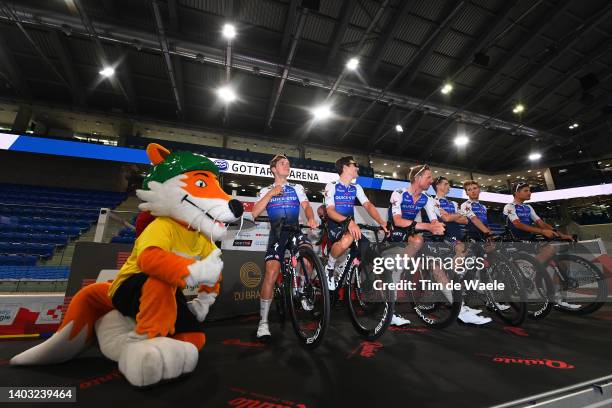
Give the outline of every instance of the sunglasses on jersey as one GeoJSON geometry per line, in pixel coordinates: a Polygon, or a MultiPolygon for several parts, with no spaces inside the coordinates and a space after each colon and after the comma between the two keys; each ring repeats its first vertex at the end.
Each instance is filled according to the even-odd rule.
{"type": "Polygon", "coordinates": [[[426,170],[428,170],[430,169],[429,165],[425,164],[421,167],[421,168],[414,176],[415,178],[420,175],[420,174],[426,170]]]}
{"type": "Polygon", "coordinates": [[[436,186],[442,181],[446,179],[444,176],[439,176],[435,178],[432,184],[435,186],[436,186]]]}
{"type": "Polygon", "coordinates": [[[518,183],[516,186],[515,193],[516,193],[521,189],[525,187],[529,187],[531,186],[527,183],[523,183],[525,182],[521,183],[518,183]]]}

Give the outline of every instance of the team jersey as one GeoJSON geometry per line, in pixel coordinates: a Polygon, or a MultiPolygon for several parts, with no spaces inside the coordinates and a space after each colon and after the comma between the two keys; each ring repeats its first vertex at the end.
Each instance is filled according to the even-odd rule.
{"type": "Polygon", "coordinates": [[[352,183],[345,185],[339,181],[327,183],[325,190],[325,203],[326,207],[335,206],[335,211],[344,216],[354,216],[354,211],[355,199],[357,198],[362,206],[369,201],[360,185],[352,183]]]}
{"type": "Polygon", "coordinates": [[[485,206],[478,201],[474,201],[469,199],[460,205],[460,212],[467,217],[469,221],[467,227],[468,233],[473,236],[479,236],[483,234],[473,223],[471,219],[476,216],[484,225],[488,227],[488,223],[487,210],[485,206]]]}
{"type": "MultiPolygon", "coordinates": [[[[436,197],[431,198],[433,199],[435,215],[439,218],[441,218],[441,213],[440,209],[444,210],[447,214],[454,214],[459,212],[458,208],[458,204],[454,201],[449,200],[443,197],[436,197]]],[[[445,222],[445,238],[452,240],[462,240],[464,234],[460,224],[456,222],[445,222]]]]}
{"type": "Polygon", "coordinates": [[[419,197],[415,202],[408,188],[402,188],[394,191],[391,196],[390,201],[391,204],[389,212],[390,212],[389,216],[391,220],[394,215],[399,215],[404,219],[416,221],[421,221],[420,214],[421,210],[425,209],[427,215],[430,221],[437,220],[437,217],[435,213],[433,199],[426,194],[422,192],[419,197]]]}
{"type": "MultiPolygon", "coordinates": [[[[308,200],[303,187],[299,184],[287,183],[283,185],[282,194],[283,195],[273,196],[267,204],[266,209],[270,223],[273,224],[280,222],[281,218],[285,218],[285,224],[298,224],[300,211],[301,203],[308,200]]],[[[261,199],[274,187],[275,184],[262,188],[259,193],[258,198],[261,199]]]]}
{"type": "Polygon", "coordinates": [[[523,231],[516,227],[513,222],[518,220],[523,224],[531,226],[540,219],[531,205],[512,202],[513,203],[506,204],[503,210],[503,215],[510,230],[516,238],[533,238],[534,234],[529,232],[523,231]]]}

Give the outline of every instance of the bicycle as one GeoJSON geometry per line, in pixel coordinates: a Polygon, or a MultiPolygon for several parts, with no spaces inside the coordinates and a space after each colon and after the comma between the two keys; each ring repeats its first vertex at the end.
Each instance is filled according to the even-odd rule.
{"type": "Polygon", "coordinates": [[[528,313],[527,296],[524,288],[526,279],[512,259],[505,251],[503,245],[501,249],[495,243],[502,240],[502,237],[489,237],[486,242],[477,242],[472,239],[466,239],[471,256],[482,257],[484,267],[478,270],[474,270],[466,273],[462,280],[465,283],[470,279],[484,283],[484,289],[471,291],[470,295],[479,299],[503,321],[511,326],[520,326],[524,321],[528,313]],[[495,290],[486,284],[493,284],[502,282],[505,289],[495,290]]]}
{"type": "MultiPolygon", "coordinates": [[[[411,272],[401,271],[399,275],[402,281],[412,281],[415,289],[407,291],[410,298],[409,303],[419,319],[425,324],[433,328],[439,329],[446,328],[456,321],[461,309],[461,291],[456,289],[446,290],[440,289],[439,284],[443,285],[458,281],[458,277],[454,271],[442,268],[438,270],[427,265],[411,272]],[[440,279],[440,273],[444,274],[444,278],[440,279]]],[[[445,253],[454,257],[453,247],[435,242],[424,241],[422,249],[418,252],[425,254],[425,259],[434,255],[439,258],[445,253]]],[[[390,248],[386,252],[390,254],[404,256],[407,242],[387,242],[390,248]]],[[[422,232],[412,227],[394,227],[394,231],[403,231],[406,239],[410,236],[422,232]]]]}
{"type": "MultiPolygon", "coordinates": [[[[379,280],[383,283],[390,283],[390,274],[386,272],[379,274],[374,273],[372,263],[365,261],[358,245],[358,241],[354,240],[348,250],[347,259],[333,270],[335,280],[337,270],[340,272],[337,281],[336,290],[329,290],[332,307],[335,307],[340,299],[340,292],[343,290],[350,320],[358,334],[369,341],[375,340],[384,334],[390,324],[394,311],[394,294],[383,290],[374,290],[374,281],[379,280]]],[[[381,256],[378,249],[379,243],[378,232],[381,228],[358,223],[359,229],[373,231],[375,238],[375,242],[372,255],[381,256]]],[[[343,234],[347,231],[349,222],[353,219],[349,217],[343,224],[343,234]]],[[[373,248],[362,248],[363,253],[373,248]]]]}
{"type": "MultiPolygon", "coordinates": [[[[539,308],[534,313],[529,313],[529,317],[536,319],[542,318],[549,314],[553,307],[559,311],[571,314],[580,315],[592,313],[600,309],[604,304],[608,294],[605,278],[601,272],[593,263],[581,256],[573,254],[556,252],[544,265],[531,255],[526,253],[527,244],[534,244],[530,241],[523,241],[516,239],[512,233],[508,232],[507,234],[513,242],[523,243],[521,252],[517,256],[524,261],[520,268],[527,277],[533,275],[537,276],[543,301],[539,308]],[[563,296],[560,294],[574,290],[578,299],[586,299],[586,302],[567,304],[557,301],[567,299],[567,295],[563,296]]],[[[547,239],[543,237],[536,241],[541,243],[560,242],[568,243],[568,248],[575,247],[577,243],[558,239],[547,239]]]]}
{"type": "Polygon", "coordinates": [[[309,349],[313,349],[320,345],[329,327],[330,315],[330,301],[325,271],[319,259],[310,246],[299,246],[297,242],[303,228],[311,228],[305,225],[284,225],[285,219],[283,218],[275,229],[278,237],[281,231],[289,231],[286,250],[288,253],[281,263],[281,272],[275,283],[273,297],[281,328],[284,329],[285,320],[288,314],[301,345],[309,349]],[[308,263],[311,267],[309,272],[308,263]]]}

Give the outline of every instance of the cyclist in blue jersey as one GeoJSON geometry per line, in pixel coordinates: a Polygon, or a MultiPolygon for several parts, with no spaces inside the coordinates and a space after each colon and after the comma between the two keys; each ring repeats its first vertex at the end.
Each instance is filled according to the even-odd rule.
{"type": "Polygon", "coordinates": [[[387,233],[386,225],[375,207],[366,196],[361,186],[352,182],[358,175],[358,165],[351,155],[337,159],[335,164],[340,180],[326,184],[325,192],[325,202],[327,213],[327,223],[329,242],[331,244],[326,271],[328,275],[328,288],[333,291],[336,287],[336,282],[334,278],[335,261],[352,245],[353,241],[358,241],[358,248],[365,248],[369,241],[362,234],[360,229],[354,219],[354,212],[355,200],[357,199],[368,213],[381,227],[387,233]],[[350,219],[347,231],[343,234],[343,223],[350,219]]]}
{"type": "MultiPolygon", "coordinates": [[[[436,216],[444,222],[446,226],[444,237],[444,241],[453,245],[455,253],[455,259],[465,257],[465,243],[464,245],[465,234],[460,225],[468,225],[468,218],[460,212],[457,203],[446,198],[447,195],[450,190],[450,185],[448,179],[442,176],[438,176],[433,182],[433,187],[437,194],[433,199],[436,216]]],[[[472,308],[463,303],[458,318],[464,323],[480,325],[492,322],[491,318],[479,315],[483,310],[472,308]]]]}
{"type": "Polygon", "coordinates": [[[507,222],[508,227],[514,237],[521,240],[532,240],[539,234],[549,239],[556,238],[571,240],[573,237],[555,231],[553,227],[542,220],[536,213],[532,206],[524,203],[531,198],[531,192],[529,183],[518,183],[515,188],[513,194],[515,200],[504,207],[503,214],[507,222]]]}
{"type": "MultiPolygon", "coordinates": [[[[290,163],[285,155],[277,155],[270,161],[270,167],[274,177],[274,183],[270,186],[261,189],[258,196],[259,200],[254,204],[252,213],[254,219],[265,210],[267,212],[271,227],[265,259],[265,276],[261,286],[260,309],[260,320],[256,336],[260,339],[269,339],[271,335],[268,323],[268,315],[273,296],[273,288],[281,268],[281,263],[284,259],[289,232],[281,230],[278,237],[276,228],[283,218],[285,225],[299,225],[300,208],[303,208],[308,221],[308,225],[312,228],[316,228],[317,224],[313,211],[301,185],[288,183],[287,179],[290,173],[290,163]]],[[[298,246],[311,245],[306,235],[299,235],[298,240],[298,246]]]]}
{"type": "MultiPolygon", "coordinates": [[[[506,204],[503,210],[503,215],[506,221],[507,226],[512,236],[515,240],[526,241],[534,241],[537,235],[541,235],[548,239],[556,238],[571,241],[573,237],[556,231],[553,227],[542,220],[536,213],[532,206],[524,202],[531,199],[531,194],[530,185],[525,182],[518,182],[513,190],[514,201],[511,203],[506,204]]],[[[555,255],[555,248],[551,245],[543,245],[538,248],[538,252],[535,257],[544,265],[555,255]]],[[[569,309],[579,309],[580,305],[569,303],[563,300],[559,300],[558,304],[569,309]]]]}
{"type": "Polygon", "coordinates": [[[468,180],[463,183],[463,187],[469,199],[460,205],[460,212],[468,218],[469,222],[467,225],[467,235],[478,240],[482,240],[491,235],[491,231],[488,226],[487,208],[479,202],[480,188],[479,184],[473,180],[468,180]]]}

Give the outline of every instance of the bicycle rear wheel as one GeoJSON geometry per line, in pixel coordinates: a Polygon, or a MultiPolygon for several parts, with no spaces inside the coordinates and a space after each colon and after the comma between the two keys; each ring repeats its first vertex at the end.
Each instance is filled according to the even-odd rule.
{"type": "Polygon", "coordinates": [[[394,311],[394,292],[390,292],[385,290],[374,290],[374,280],[380,280],[387,283],[391,282],[391,274],[386,271],[379,275],[373,273],[371,266],[364,262],[357,264],[352,264],[345,288],[345,298],[348,308],[349,317],[353,326],[360,336],[370,341],[377,339],[385,333],[391,321],[394,311]]]}
{"type": "Polygon", "coordinates": [[[504,290],[487,290],[486,294],[489,301],[489,307],[506,323],[513,326],[520,326],[525,320],[527,313],[526,295],[522,284],[523,280],[522,275],[517,266],[507,259],[497,256],[487,273],[485,273],[486,280],[491,283],[495,281],[504,284],[504,290]]]}
{"type": "Polygon", "coordinates": [[[439,290],[426,282],[445,285],[444,279],[448,282],[458,282],[459,280],[456,274],[452,271],[439,271],[447,277],[442,280],[429,270],[419,270],[414,275],[413,280],[420,289],[417,291],[411,291],[413,298],[413,308],[418,318],[427,325],[433,328],[442,329],[448,327],[456,321],[461,309],[462,297],[461,290],[439,290]]]}
{"type": "Polygon", "coordinates": [[[594,264],[583,257],[571,254],[559,254],[555,259],[556,266],[563,277],[564,282],[563,284],[566,294],[564,300],[571,302],[571,306],[562,304],[556,304],[555,308],[565,313],[580,315],[592,313],[600,309],[604,304],[608,297],[607,284],[605,278],[600,271],[594,264]]]}
{"type": "Polygon", "coordinates": [[[554,288],[550,276],[539,262],[532,256],[525,253],[517,253],[512,256],[512,260],[517,267],[523,277],[522,281],[527,301],[527,314],[529,318],[537,320],[546,317],[552,309],[552,300],[554,297],[554,288]]]}
{"type": "Polygon", "coordinates": [[[301,247],[294,266],[290,268],[285,285],[286,306],[295,332],[300,340],[300,344],[307,348],[312,349],[320,344],[329,326],[330,314],[330,303],[326,277],[322,266],[318,258],[310,247],[301,247]]]}

